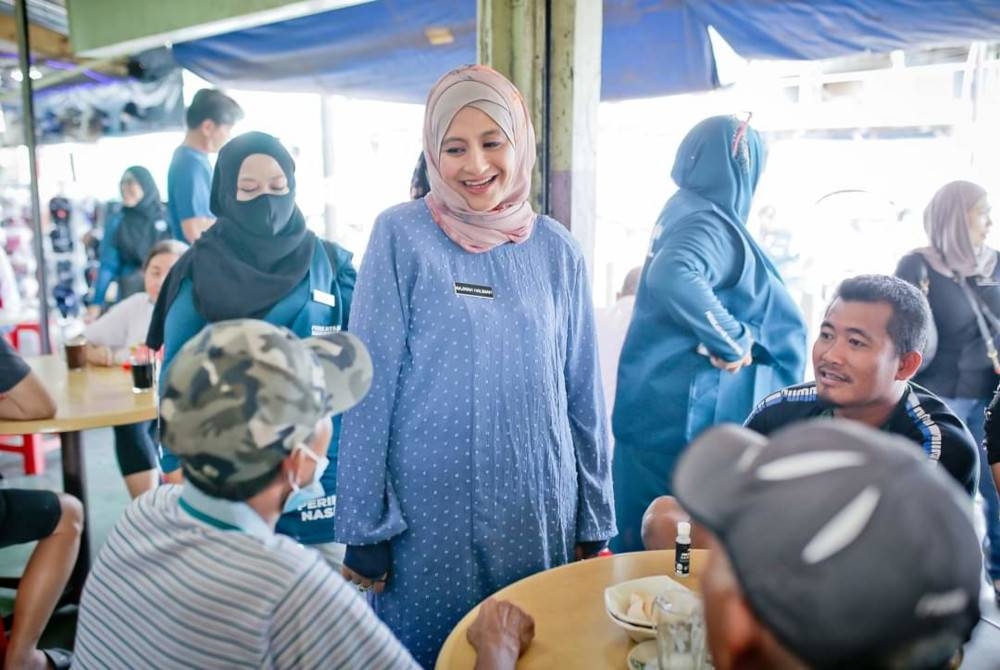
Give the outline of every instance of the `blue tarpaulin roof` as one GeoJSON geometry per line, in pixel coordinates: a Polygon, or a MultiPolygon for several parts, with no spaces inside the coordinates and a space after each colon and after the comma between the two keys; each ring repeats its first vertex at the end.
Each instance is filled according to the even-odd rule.
{"type": "MultiPolygon", "coordinates": [[[[712,26],[742,57],[757,59],[821,59],[863,52],[878,52],[1000,39],[1000,0],[604,0],[602,100],[615,100],[709,90],[719,85],[707,27],[712,26]]],[[[421,102],[436,78],[452,67],[476,61],[476,0],[377,0],[363,4],[173,46],[177,62],[219,86],[333,93],[363,98],[421,102]],[[447,29],[454,41],[432,46],[427,29],[447,29]]]]}

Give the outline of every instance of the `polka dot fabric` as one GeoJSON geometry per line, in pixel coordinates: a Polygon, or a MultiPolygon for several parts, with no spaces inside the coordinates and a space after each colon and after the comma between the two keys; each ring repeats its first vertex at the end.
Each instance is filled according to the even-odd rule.
{"type": "Polygon", "coordinates": [[[614,530],[608,438],[595,342],[591,298],[582,256],[568,232],[554,220],[540,216],[530,239],[522,244],[505,244],[481,255],[465,252],[441,233],[422,200],[388,209],[376,222],[359,276],[352,311],[351,330],[369,346],[376,371],[368,398],[345,416],[338,468],[337,539],[356,546],[391,541],[391,576],[384,593],[374,598],[377,612],[422,664],[431,667],[446,636],[464,614],[492,592],[527,575],[571,561],[576,542],[608,539],[614,530]],[[455,283],[492,288],[493,298],[459,294],[455,283]]]}

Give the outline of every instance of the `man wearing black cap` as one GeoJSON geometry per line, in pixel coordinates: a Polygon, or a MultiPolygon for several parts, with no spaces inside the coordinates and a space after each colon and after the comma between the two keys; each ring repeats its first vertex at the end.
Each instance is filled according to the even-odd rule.
{"type": "Polygon", "coordinates": [[[904,670],[942,670],[951,666],[978,621],[981,556],[967,501],[960,488],[938,468],[932,467],[900,437],[879,433],[858,423],[838,420],[803,423],[777,432],[769,439],[735,425],[710,429],[687,449],[676,470],[673,489],[686,510],[710,535],[711,552],[702,582],[709,647],[717,670],[862,668],[904,670]]]}

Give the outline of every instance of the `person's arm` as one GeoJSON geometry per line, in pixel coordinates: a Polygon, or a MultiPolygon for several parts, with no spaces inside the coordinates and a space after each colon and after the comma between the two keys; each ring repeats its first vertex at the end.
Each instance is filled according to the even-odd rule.
{"type": "Polygon", "coordinates": [[[731,234],[720,221],[697,218],[690,220],[671,230],[662,245],[649,262],[646,274],[645,289],[650,295],[675,322],[686,325],[696,342],[704,345],[712,356],[725,363],[734,364],[745,360],[750,353],[751,339],[749,329],[732,315],[716,296],[715,289],[738,275],[743,262],[741,253],[735,248],[731,234]]]}
{"type": "Polygon", "coordinates": [[[194,242],[209,228],[213,225],[215,220],[209,217],[191,217],[181,221],[181,229],[186,242],[190,244],[194,242]]]}
{"type": "Polygon", "coordinates": [[[118,362],[122,362],[127,358],[128,347],[136,343],[125,342],[128,329],[128,320],[134,311],[134,300],[146,300],[145,294],[136,294],[116,304],[106,313],[95,321],[87,325],[84,331],[84,336],[87,341],[87,355],[88,361],[95,365],[110,366],[118,362]]]}
{"type": "Polygon", "coordinates": [[[611,451],[608,437],[607,414],[604,404],[589,283],[584,262],[580,258],[575,269],[575,276],[571,278],[570,310],[565,355],[564,377],[567,396],[567,408],[575,455],[578,485],[576,526],[577,558],[586,558],[597,554],[616,530],[611,475],[611,451]]]}
{"type": "Polygon", "coordinates": [[[682,521],[691,522],[691,548],[708,548],[710,539],[709,532],[692,520],[689,515],[680,505],[674,497],[665,495],[655,498],[647,508],[643,516],[641,533],[644,547],[648,550],[672,550],[676,547],[677,524],[682,521]]]}
{"type": "Polygon", "coordinates": [[[979,450],[972,435],[957,417],[948,417],[954,420],[954,424],[937,417],[936,422],[940,430],[941,440],[939,463],[962,487],[971,497],[975,496],[978,487],[979,469],[979,450]]]}
{"type": "Polygon", "coordinates": [[[998,492],[1000,494],[1000,411],[1000,388],[999,386],[986,412],[984,445],[988,464],[990,465],[998,492]]]}
{"type": "Polygon", "coordinates": [[[765,436],[769,435],[771,431],[770,426],[770,416],[774,410],[773,408],[779,405],[781,401],[781,390],[762,399],[752,411],[744,423],[744,427],[765,436]]]}
{"type": "MultiPolygon", "coordinates": [[[[930,281],[928,267],[926,261],[920,253],[914,252],[902,257],[898,263],[895,272],[895,276],[909,283],[919,289],[928,300],[933,318],[934,307],[929,302],[930,294],[930,281]]],[[[925,370],[931,363],[935,357],[939,342],[938,330],[936,319],[932,318],[928,325],[927,340],[922,351],[923,359],[920,370],[925,370]]]]}
{"type": "Polygon", "coordinates": [[[481,604],[479,614],[467,630],[467,639],[477,652],[475,670],[510,670],[514,668],[519,657],[526,651],[534,637],[534,620],[530,615],[510,602],[489,598],[481,604]]]}
{"type": "Polygon", "coordinates": [[[54,400],[39,378],[4,339],[0,337],[0,419],[19,420],[33,420],[50,418],[55,415],[57,408],[54,400]]]}
{"type": "Polygon", "coordinates": [[[296,580],[286,595],[277,604],[272,616],[271,648],[275,654],[269,665],[279,668],[367,668],[419,670],[419,666],[351,585],[336,576],[320,555],[310,550],[315,559],[305,572],[296,580]],[[332,617],[336,626],[319,625],[317,617],[332,617]]]}
{"type": "Polygon", "coordinates": [[[337,263],[337,276],[336,280],[340,289],[343,316],[341,326],[345,331],[349,329],[350,314],[357,277],[357,272],[352,261],[354,254],[335,244],[337,263]]]}
{"type": "Polygon", "coordinates": [[[95,282],[93,298],[91,302],[92,307],[101,308],[105,303],[107,290],[111,282],[117,278],[121,268],[121,259],[116,243],[117,232],[121,219],[120,215],[109,218],[105,226],[105,231],[99,247],[99,257],[100,265],[97,278],[95,282]]]}
{"type": "Polygon", "coordinates": [[[926,262],[919,253],[913,252],[902,257],[897,264],[895,271],[895,276],[906,281],[919,289],[926,294],[928,289],[927,283],[929,280],[926,262]]]}
{"type": "Polygon", "coordinates": [[[214,222],[210,207],[211,173],[205,165],[192,159],[187,163],[177,168],[172,167],[169,177],[173,211],[179,220],[181,229],[187,243],[194,243],[214,222]]]}
{"type": "MultiPolygon", "coordinates": [[[[160,394],[164,389],[163,379],[177,353],[189,339],[195,336],[207,323],[194,308],[192,287],[190,281],[185,279],[173,303],[168,308],[164,326],[164,335],[163,356],[158,387],[160,394]]],[[[160,450],[160,467],[165,474],[180,473],[180,460],[161,443],[160,450]]],[[[180,483],[176,477],[171,482],[180,483]]]]}
{"type": "Polygon", "coordinates": [[[344,563],[347,569],[343,574],[357,581],[351,571],[371,580],[384,576],[390,568],[389,539],[407,530],[398,499],[387,472],[387,461],[390,427],[394,410],[398,378],[406,349],[408,301],[403,279],[397,275],[397,253],[389,222],[380,218],[375,224],[353,295],[351,331],[366,343],[373,361],[374,377],[370,391],[362,402],[344,415],[339,451],[337,479],[337,540],[348,545],[344,563]]]}

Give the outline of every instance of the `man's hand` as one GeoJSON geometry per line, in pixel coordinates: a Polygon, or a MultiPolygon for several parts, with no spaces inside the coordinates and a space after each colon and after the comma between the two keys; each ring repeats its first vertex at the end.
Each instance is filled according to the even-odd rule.
{"type": "Polygon", "coordinates": [[[345,565],[341,566],[341,575],[347,580],[363,591],[373,590],[377,593],[382,593],[386,585],[389,576],[387,572],[377,579],[370,579],[363,576],[345,565]]]}
{"type": "Polygon", "coordinates": [[[207,217],[195,217],[183,220],[181,223],[182,232],[189,244],[193,244],[204,232],[214,224],[215,220],[207,217]]]}
{"type": "Polygon", "coordinates": [[[510,602],[490,598],[482,603],[477,617],[467,631],[467,639],[477,652],[476,670],[508,670],[514,668],[517,660],[529,646],[534,636],[534,621],[531,616],[510,602]]]}

